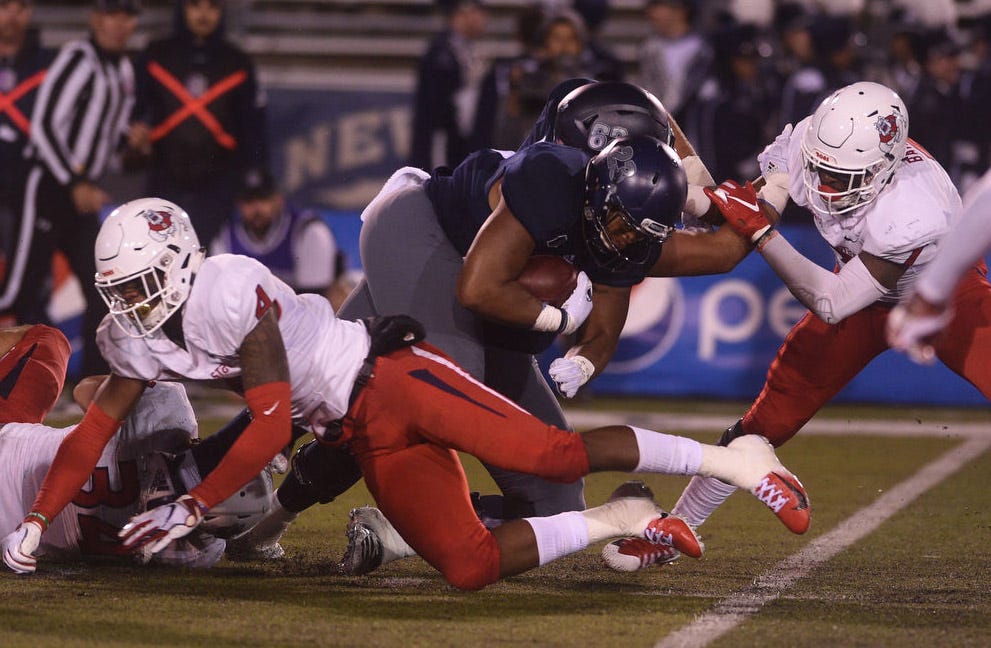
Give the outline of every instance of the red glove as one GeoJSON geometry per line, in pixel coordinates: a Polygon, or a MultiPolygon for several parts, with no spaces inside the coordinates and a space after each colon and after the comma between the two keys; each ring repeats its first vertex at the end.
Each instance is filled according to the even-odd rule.
{"type": "Polygon", "coordinates": [[[723,216],[730,227],[741,236],[754,243],[770,230],[771,226],[760,205],[756,191],[749,180],[744,187],[732,180],[726,180],[716,188],[704,188],[705,193],[723,216]]]}

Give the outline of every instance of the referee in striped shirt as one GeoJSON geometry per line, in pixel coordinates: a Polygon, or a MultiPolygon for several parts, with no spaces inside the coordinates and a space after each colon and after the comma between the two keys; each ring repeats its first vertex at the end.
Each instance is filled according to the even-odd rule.
{"type": "Polygon", "coordinates": [[[33,241],[19,241],[29,251],[24,266],[10,268],[12,281],[20,281],[22,290],[36,291],[38,307],[36,322],[47,321],[45,309],[51,293],[50,264],[55,249],[63,251],[80,283],[87,302],[82,327],[82,376],[109,371],[95,344],[95,332],[106,310],[94,286],[94,245],[100,223],[99,212],[111,198],[98,184],[110,159],[124,141],[134,99],[134,73],[125,51],[138,20],[139,0],[96,0],[90,15],[90,39],[67,42],[61,49],[40,88],[32,116],[32,142],[36,163],[27,180],[23,218],[33,222],[33,241]]]}

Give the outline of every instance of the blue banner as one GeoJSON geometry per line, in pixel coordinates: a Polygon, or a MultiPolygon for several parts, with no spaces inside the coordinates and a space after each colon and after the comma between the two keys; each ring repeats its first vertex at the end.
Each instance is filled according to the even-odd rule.
{"type": "MultiPolygon", "coordinates": [[[[762,387],[767,369],[791,327],[806,313],[763,259],[753,254],[729,274],[675,279],[649,279],[634,288],[630,312],[617,352],[605,372],[584,388],[592,394],[610,395],[676,397],[702,397],[749,400],[755,398],[762,387]]],[[[889,351],[878,357],[836,397],[837,402],[909,403],[923,405],[987,405],[987,401],[973,386],[940,364],[932,367],[917,366],[900,353],[889,351]]],[[[811,226],[784,225],[779,229],[798,250],[823,267],[833,267],[832,252],[811,226]]],[[[360,224],[356,213],[329,212],[325,215],[347,255],[350,267],[360,269],[357,241],[360,224]]],[[[541,365],[545,367],[564,350],[555,347],[541,357],[541,365]]]]}

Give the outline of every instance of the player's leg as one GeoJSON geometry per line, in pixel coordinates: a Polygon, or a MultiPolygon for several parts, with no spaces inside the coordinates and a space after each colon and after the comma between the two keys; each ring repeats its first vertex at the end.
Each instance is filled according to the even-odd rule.
{"type": "MultiPolygon", "coordinates": [[[[545,423],[561,429],[569,429],[561,407],[538,367],[534,356],[520,351],[509,351],[488,346],[486,350],[485,384],[506,396],[545,423]]],[[[531,516],[545,516],[568,511],[585,509],[583,480],[565,484],[550,482],[538,476],[505,470],[491,465],[485,466],[503,493],[502,514],[492,516],[510,519],[531,516]]],[[[489,498],[482,498],[483,504],[489,498]]]]}
{"type": "MultiPolygon", "coordinates": [[[[743,418],[725,431],[719,443],[723,446],[744,435],[762,435],[777,447],[787,441],[827,402],[885,348],[883,327],[887,310],[882,308],[867,308],[849,317],[837,325],[829,325],[809,313],[789,333],[770,366],[763,390],[743,418]]],[[[700,526],[735,490],[735,486],[710,478],[694,477],[671,512],[683,517],[693,526],[700,526]]]]}
{"type": "Polygon", "coordinates": [[[480,335],[481,327],[477,316],[459,303],[456,297],[457,281],[463,264],[462,257],[450,242],[438,222],[432,205],[421,186],[410,186],[398,190],[387,196],[380,196],[365,210],[360,239],[361,259],[371,300],[380,314],[406,314],[420,321],[427,331],[430,342],[452,357],[469,372],[480,378],[484,375],[484,354],[480,335]]]}
{"type": "MultiPolygon", "coordinates": [[[[991,360],[988,353],[991,348],[991,287],[983,273],[976,268],[965,274],[956,292],[953,303],[954,317],[939,338],[936,345],[937,356],[946,366],[972,383],[986,398],[991,399],[991,360]]],[[[983,263],[979,268],[983,271],[983,263]]]]}
{"type": "Polygon", "coordinates": [[[71,349],[69,342],[58,329],[41,324],[28,327],[18,327],[10,331],[14,337],[8,337],[9,346],[0,350],[0,422],[41,423],[54,406],[63,388],[71,349]]]}

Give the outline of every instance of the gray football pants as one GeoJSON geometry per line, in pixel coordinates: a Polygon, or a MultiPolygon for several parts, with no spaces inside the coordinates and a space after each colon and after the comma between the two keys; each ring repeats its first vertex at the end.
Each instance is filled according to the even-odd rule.
{"type": "MultiPolygon", "coordinates": [[[[381,195],[366,209],[360,236],[360,253],[365,277],[342,305],[339,316],[347,320],[376,315],[407,314],[419,320],[426,328],[428,342],[441,349],[474,377],[506,396],[545,422],[563,429],[570,429],[551,389],[543,377],[533,355],[485,346],[482,339],[482,321],[459,303],[456,296],[456,285],[463,261],[440,227],[432,206],[421,186],[406,186],[386,195],[381,195]]],[[[583,482],[555,484],[537,477],[486,466],[505,497],[529,502],[538,517],[584,509],[583,482]]]]}

